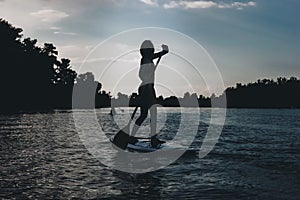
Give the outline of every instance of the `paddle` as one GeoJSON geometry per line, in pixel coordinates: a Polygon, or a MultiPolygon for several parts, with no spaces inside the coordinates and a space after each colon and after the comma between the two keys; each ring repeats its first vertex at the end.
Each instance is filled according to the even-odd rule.
{"type": "MultiPolygon", "coordinates": [[[[127,146],[130,140],[130,135],[129,137],[130,131],[130,126],[137,111],[138,107],[136,107],[127,125],[116,134],[113,139],[112,143],[116,146],[124,150],[127,146]]],[[[158,59],[155,67],[157,67],[161,59],[161,55],[158,59]]],[[[138,138],[133,138],[136,139],[140,139],[138,138]]]]}
{"type": "Polygon", "coordinates": [[[112,143],[118,147],[122,149],[126,149],[127,146],[129,142],[130,126],[131,122],[132,122],[135,115],[137,111],[138,107],[136,107],[127,125],[117,133],[113,139],[112,143]]]}

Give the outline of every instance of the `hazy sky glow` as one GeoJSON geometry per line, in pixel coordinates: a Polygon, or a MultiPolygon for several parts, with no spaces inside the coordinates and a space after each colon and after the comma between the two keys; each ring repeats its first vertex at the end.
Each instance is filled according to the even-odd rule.
{"type": "MultiPolygon", "coordinates": [[[[238,82],[246,83],[262,78],[275,78],[279,76],[299,76],[300,34],[299,10],[300,0],[226,0],[220,1],[214,0],[208,1],[194,0],[93,0],[32,0],[28,1],[16,0],[0,0],[0,16],[16,26],[23,27],[25,36],[38,39],[40,43],[49,42],[54,43],[58,48],[61,57],[71,58],[74,69],[78,70],[83,60],[95,46],[111,36],[130,29],[148,27],[159,27],[171,29],[184,33],[198,42],[207,50],[216,63],[224,80],[225,86],[231,86],[238,82]]],[[[88,62],[80,71],[93,71],[97,77],[104,68],[102,60],[110,60],[113,56],[101,54],[89,58],[88,62]]],[[[123,63],[127,63],[138,68],[140,56],[132,54],[124,58],[123,63]]],[[[135,44],[128,44],[124,41],[116,44],[121,49],[125,50],[138,48],[139,41],[135,44]]],[[[138,85],[138,78],[128,83],[127,88],[120,89],[124,92],[135,91],[138,85]]],[[[175,57],[165,58],[163,64],[176,69],[175,57]]],[[[105,90],[112,90],[111,80],[100,80],[105,90]]],[[[173,88],[177,94],[190,89],[183,84],[181,89],[173,88]]],[[[205,87],[197,86],[197,93],[207,93],[205,87]]],[[[167,68],[161,69],[160,76],[168,75],[167,68]]],[[[171,94],[162,89],[158,92],[167,95],[171,94]]],[[[216,86],[213,90],[219,94],[220,89],[216,86]]],[[[137,70],[132,72],[132,77],[137,75],[137,70]]],[[[122,66],[115,66],[117,71],[122,66]]],[[[172,41],[169,47],[172,51],[172,41]]],[[[187,48],[183,44],[182,49],[187,48]]],[[[197,84],[194,80],[191,84],[197,84]]],[[[199,85],[203,83],[200,79],[199,85]]],[[[167,81],[171,81],[170,77],[167,81]]]]}

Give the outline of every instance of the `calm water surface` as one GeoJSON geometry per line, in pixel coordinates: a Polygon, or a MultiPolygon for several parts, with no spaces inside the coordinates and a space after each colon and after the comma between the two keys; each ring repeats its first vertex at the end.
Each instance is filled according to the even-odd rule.
{"type": "MultiPolygon", "coordinates": [[[[197,154],[185,155],[172,164],[161,170],[144,174],[130,174],[116,171],[104,166],[90,154],[81,141],[74,124],[73,115],[72,111],[57,111],[53,113],[43,113],[8,115],[0,115],[0,140],[1,148],[0,163],[0,198],[35,199],[68,199],[72,198],[105,199],[202,199],[300,199],[300,110],[266,110],[244,109],[228,109],[226,122],[219,140],[213,151],[203,159],[198,159],[197,154]]],[[[173,138],[180,120],[180,109],[176,108],[159,109],[159,126],[162,137],[168,140],[173,138]]],[[[201,109],[200,120],[198,130],[197,135],[192,145],[195,149],[199,148],[208,128],[210,119],[210,109],[201,109]]],[[[116,124],[108,113],[108,109],[100,109],[95,111],[103,130],[110,136],[118,130],[116,124]]],[[[117,109],[116,121],[127,123],[128,109],[123,110],[117,109]]],[[[188,112],[191,116],[200,114],[190,109],[183,109],[182,112],[188,112]]],[[[73,112],[81,112],[83,116],[94,111],[88,110],[78,110],[73,112]]],[[[146,133],[148,130],[146,126],[141,129],[141,133],[146,133]]]]}

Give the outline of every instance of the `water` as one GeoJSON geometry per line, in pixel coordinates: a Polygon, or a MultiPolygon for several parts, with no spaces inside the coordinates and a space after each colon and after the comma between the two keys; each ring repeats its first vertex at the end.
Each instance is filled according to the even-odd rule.
{"type": "MultiPolygon", "coordinates": [[[[101,164],[83,145],[75,128],[72,111],[57,111],[53,113],[41,113],[10,115],[0,115],[0,140],[1,146],[0,165],[0,198],[35,199],[68,199],[72,198],[99,199],[196,199],[300,199],[300,110],[277,110],[229,109],[221,137],[212,152],[203,159],[198,159],[197,154],[185,155],[167,167],[160,170],[143,174],[130,174],[109,169],[101,164]]],[[[178,108],[159,110],[159,127],[164,138],[171,139],[178,127],[181,115],[178,108]]],[[[201,109],[201,116],[197,136],[192,144],[192,148],[199,148],[206,133],[210,118],[210,109],[201,109]]],[[[110,135],[116,131],[117,125],[111,121],[108,108],[96,111],[100,123],[104,130],[110,135]]],[[[125,123],[128,117],[126,108],[125,111],[117,110],[116,122],[125,123]]],[[[198,114],[191,109],[182,109],[182,111],[194,116],[198,114]]],[[[93,112],[88,110],[82,111],[77,110],[84,115],[93,112]]],[[[148,131],[148,127],[141,128],[142,134],[148,131]]]]}

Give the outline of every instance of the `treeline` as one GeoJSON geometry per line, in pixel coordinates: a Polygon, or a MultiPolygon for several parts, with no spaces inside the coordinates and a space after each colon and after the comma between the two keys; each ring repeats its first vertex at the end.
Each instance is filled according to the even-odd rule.
{"type": "MultiPolygon", "coordinates": [[[[275,81],[272,79],[267,79],[259,80],[253,83],[243,84],[237,83],[235,87],[230,87],[225,90],[222,95],[218,96],[218,97],[213,94],[209,98],[202,95],[198,96],[195,94],[185,93],[183,98],[180,98],[173,96],[167,98],[159,97],[157,99],[158,104],[168,107],[177,107],[181,106],[186,107],[192,107],[196,106],[205,107],[224,107],[224,105],[230,108],[300,108],[300,80],[295,77],[287,78],[280,77],[275,81]],[[226,104],[223,103],[225,99],[226,104]]],[[[138,97],[136,93],[134,93],[130,96],[118,92],[117,98],[112,100],[113,104],[117,106],[123,106],[128,105],[134,106],[138,105],[138,97]]]]}
{"type": "MultiPolygon", "coordinates": [[[[165,98],[162,96],[160,96],[156,99],[158,104],[165,107],[210,107],[211,105],[211,99],[202,95],[198,96],[197,95],[196,93],[191,94],[188,92],[186,92],[183,98],[181,97],[172,96],[165,98]]],[[[114,107],[120,107],[129,106],[127,105],[134,107],[134,106],[138,106],[140,102],[139,97],[137,93],[133,93],[129,96],[125,94],[119,93],[117,94],[117,98],[112,98],[111,101],[111,105],[114,107]]]]}
{"type": "Polygon", "coordinates": [[[72,108],[72,95],[73,87],[81,88],[85,89],[96,85],[97,93],[94,97],[101,102],[109,101],[110,97],[107,93],[101,90],[101,84],[94,80],[94,76],[90,73],[83,74],[78,76],[76,72],[71,67],[69,59],[58,59],[58,52],[53,44],[47,42],[42,46],[37,46],[37,39],[23,38],[22,29],[14,27],[5,20],[0,19],[0,58],[1,67],[0,88],[1,96],[0,113],[7,112],[30,111],[46,111],[56,109],[67,109],[72,108]]]}
{"type": "MultiPolygon", "coordinates": [[[[112,98],[109,92],[102,90],[102,84],[95,80],[94,75],[90,72],[79,75],[72,69],[69,58],[58,59],[58,52],[53,44],[47,42],[42,46],[37,46],[37,39],[23,38],[22,29],[14,27],[5,20],[0,19],[0,47],[1,69],[0,88],[1,96],[0,113],[26,111],[47,111],[55,109],[90,108],[97,108],[115,106],[137,106],[139,103],[139,97],[135,92],[129,96],[125,94],[119,93],[116,98],[112,98]],[[79,92],[76,97],[76,103],[72,106],[73,89],[79,92]]],[[[183,99],[173,96],[165,98],[161,96],[157,98],[157,103],[163,106],[170,107],[186,106],[187,107],[196,106],[205,107],[218,106],[223,107],[222,103],[224,99],[227,99],[227,106],[231,108],[300,108],[300,81],[295,76],[289,79],[285,78],[278,78],[276,81],[267,79],[259,80],[255,83],[243,84],[239,83],[234,87],[227,88],[222,95],[218,96],[205,97],[201,95],[185,93],[183,99]]]]}
{"type": "Polygon", "coordinates": [[[227,106],[231,108],[300,108],[300,80],[295,77],[288,78],[280,77],[275,80],[271,79],[267,79],[259,80],[253,83],[243,84],[240,83],[236,84],[236,87],[231,87],[227,88],[223,94],[218,98],[226,97],[227,101],[227,106]]]}

